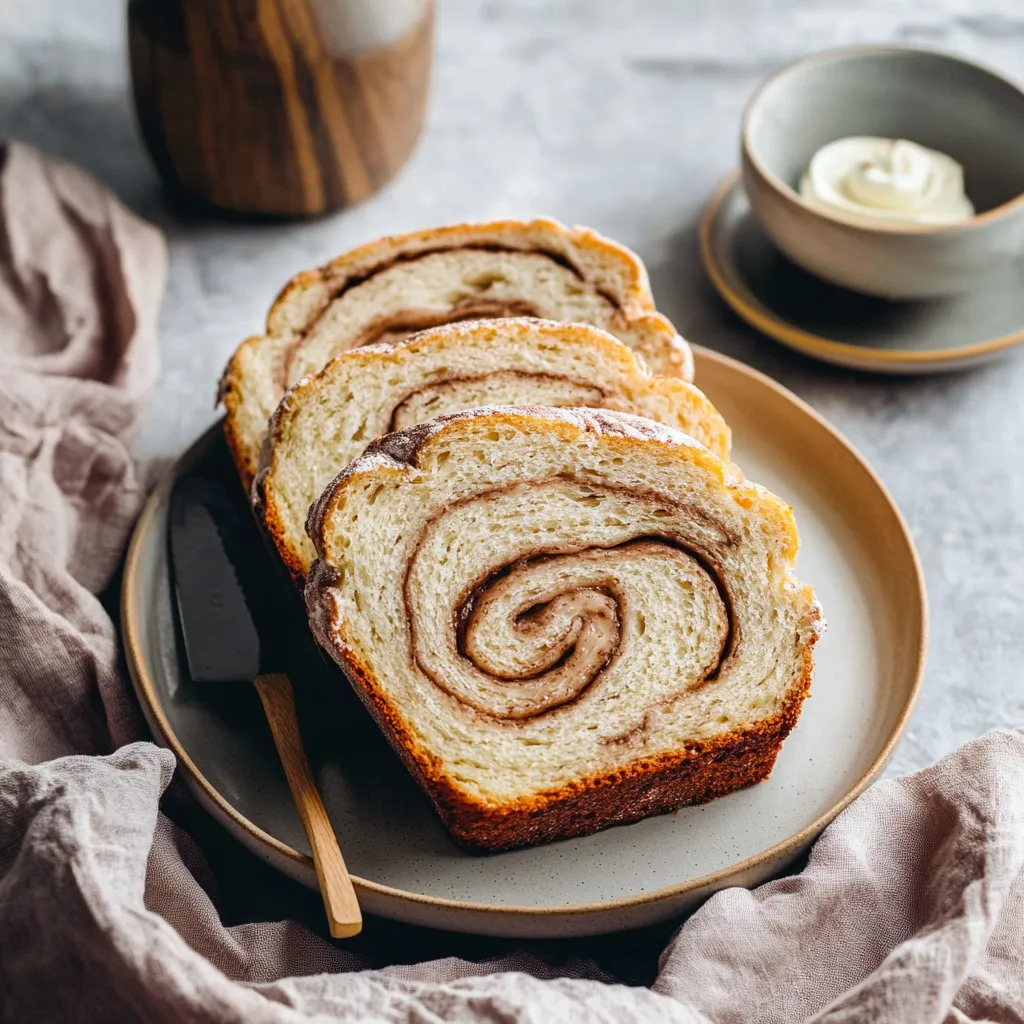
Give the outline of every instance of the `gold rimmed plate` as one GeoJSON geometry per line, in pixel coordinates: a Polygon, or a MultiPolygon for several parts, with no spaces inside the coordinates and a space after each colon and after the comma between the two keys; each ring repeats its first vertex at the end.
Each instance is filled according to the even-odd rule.
{"type": "Polygon", "coordinates": [[[938,300],[894,302],[851,292],[823,281],[792,264],[773,245],[754,217],[737,170],[720,183],[705,207],[700,226],[701,259],[713,285],[734,312],[759,331],[807,355],[842,366],[881,373],[906,374],[948,371],[987,361],[1024,340],[1024,262],[1009,263],[980,287],[938,300]]]}
{"type": "MultiPolygon", "coordinates": [[[[925,594],[919,562],[904,522],[881,483],[857,452],[822,418],[780,385],[731,359],[697,348],[697,378],[735,430],[735,458],[747,474],[793,503],[802,538],[798,574],[815,586],[830,626],[816,650],[817,667],[811,696],[768,781],[720,800],[579,839],[496,855],[472,856],[452,844],[422,796],[339,675],[312,652],[295,678],[304,741],[364,911],[435,928],[518,937],[558,937],[626,930],[681,915],[721,887],[758,884],[800,855],[828,822],[878,775],[906,725],[923,670],[926,634],[925,594]]],[[[316,882],[303,831],[252,687],[203,687],[190,680],[177,636],[166,541],[168,497],[180,475],[218,465],[230,471],[218,425],[199,438],[153,494],[138,524],[128,555],[123,591],[123,623],[129,667],[140,701],[157,741],[173,750],[186,780],[206,808],[245,845],[286,874],[312,887],[316,882]]]]}

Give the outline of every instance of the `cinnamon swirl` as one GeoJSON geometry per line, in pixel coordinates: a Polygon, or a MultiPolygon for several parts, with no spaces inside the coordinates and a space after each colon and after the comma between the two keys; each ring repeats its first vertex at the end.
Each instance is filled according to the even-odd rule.
{"type": "Polygon", "coordinates": [[[312,630],[341,666],[457,841],[476,849],[495,850],[583,834],[716,797],[766,778],[808,692],[822,614],[811,590],[791,575],[798,541],[790,507],[684,434],[626,413],[498,406],[443,417],[387,435],[375,442],[328,487],[310,511],[308,529],[318,555],[305,589],[312,630]]]}

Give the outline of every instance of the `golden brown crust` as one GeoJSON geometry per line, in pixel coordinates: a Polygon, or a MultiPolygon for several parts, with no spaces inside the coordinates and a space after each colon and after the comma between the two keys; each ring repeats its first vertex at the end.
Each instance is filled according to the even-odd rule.
{"type": "Polygon", "coordinates": [[[262,523],[294,583],[301,589],[305,581],[305,566],[300,555],[288,541],[285,525],[276,502],[268,501],[265,489],[263,485],[266,478],[265,472],[259,472],[253,481],[251,487],[251,499],[257,519],[262,523]]]}
{"type": "Polygon", "coordinates": [[[246,350],[259,344],[263,339],[259,336],[251,336],[240,344],[225,367],[218,382],[215,404],[223,404],[226,412],[223,428],[226,442],[244,488],[248,492],[252,486],[256,465],[251,454],[251,445],[242,433],[240,415],[243,398],[240,391],[239,366],[246,350]]]}
{"type": "Polygon", "coordinates": [[[770,774],[782,744],[797,721],[802,703],[809,691],[812,670],[811,655],[807,651],[805,673],[789,693],[783,709],[771,717],[681,750],[629,763],[623,768],[585,778],[568,786],[496,809],[473,803],[448,784],[443,774],[426,787],[446,827],[461,844],[475,850],[494,851],[586,835],[614,825],[625,824],[694,804],[700,804],[765,780],[770,774]]]}

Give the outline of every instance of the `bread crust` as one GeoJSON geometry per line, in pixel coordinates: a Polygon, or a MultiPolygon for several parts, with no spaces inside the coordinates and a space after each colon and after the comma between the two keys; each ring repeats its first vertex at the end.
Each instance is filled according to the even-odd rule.
{"type": "Polygon", "coordinates": [[[232,355],[221,377],[216,400],[226,405],[225,436],[245,487],[250,488],[258,466],[260,443],[246,431],[244,410],[257,402],[247,385],[245,365],[254,363],[262,349],[274,351],[302,338],[312,328],[329,304],[348,288],[401,259],[415,259],[432,252],[471,247],[546,253],[573,267],[581,277],[612,276],[600,289],[617,307],[625,325],[643,329],[651,336],[653,350],[643,353],[659,373],[693,380],[692,352],[666,317],[656,311],[645,266],[632,251],[586,227],[567,227],[549,218],[529,221],[510,220],[458,224],[385,237],[350,250],[321,267],[296,274],[279,293],[268,314],[265,335],[247,338],[232,355]]]}
{"type": "Polygon", "coordinates": [[[331,590],[338,576],[326,559],[324,531],[333,507],[349,483],[365,474],[406,473],[431,442],[464,421],[483,416],[523,427],[531,418],[543,418],[564,432],[567,441],[582,430],[601,433],[623,451],[655,441],[686,452],[686,456],[715,468],[741,498],[760,501],[762,511],[789,535],[789,558],[795,557],[798,542],[791,508],[757,485],[744,481],[729,465],[675,430],[637,417],[603,411],[520,407],[456,413],[377,440],[329,486],[310,510],[307,529],[319,553],[304,590],[312,630],[319,643],[331,653],[411,774],[428,794],[444,824],[457,841],[470,850],[486,852],[591,834],[601,829],[707,801],[768,778],[784,739],[795,725],[810,688],[813,670],[813,646],[825,628],[819,604],[810,597],[808,635],[803,638],[800,675],[786,692],[776,712],[750,724],[652,757],[640,757],[614,769],[598,772],[559,788],[492,805],[456,787],[440,760],[414,738],[399,711],[348,639],[331,590]]]}
{"type": "Polygon", "coordinates": [[[256,468],[251,457],[251,445],[241,429],[241,418],[244,399],[241,382],[240,363],[245,353],[259,345],[263,339],[259,336],[251,336],[241,343],[227,364],[218,383],[215,404],[223,404],[226,412],[223,424],[224,435],[232,459],[239,474],[243,486],[248,493],[251,489],[256,468]]]}

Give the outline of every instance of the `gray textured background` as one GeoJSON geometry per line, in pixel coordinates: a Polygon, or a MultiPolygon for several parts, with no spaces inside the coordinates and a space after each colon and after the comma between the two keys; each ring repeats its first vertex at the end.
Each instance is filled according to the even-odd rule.
{"type": "Polygon", "coordinates": [[[112,187],[134,210],[160,224],[170,237],[171,274],[162,317],[163,384],[137,446],[140,456],[172,457],[212,419],[213,385],[229,352],[242,337],[259,329],[270,299],[289,274],[382,233],[468,218],[540,214],[592,225],[634,247],[648,264],[659,304],[689,339],[741,358],[781,380],[837,424],[865,454],[891,489],[913,529],[927,572],[932,619],[929,665],[920,704],[890,771],[913,770],[992,726],[1024,724],[1024,540],[1021,529],[1024,483],[1018,456],[1024,441],[1024,352],[985,368],[943,378],[883,379],[832,370],[790,353],[737,322],[712,292],[696,261],[695,222],[708,192],[736,162],[738,119],[755,85],[780,65],[817,49],[850,42],[891,41],[922,43],[962,52],[1024,80],[1024,7],[1019,0],[844,3],[743,0],[440,0],[435,79],[425,135],[410,164],[384,192],[357,209],[319,222],[284,228],[181,219],[168,211],[135,130],[128,93],[122,0],[4,0],[0,7],[0,135],[22,138],[82,164],[112,187]]]}

